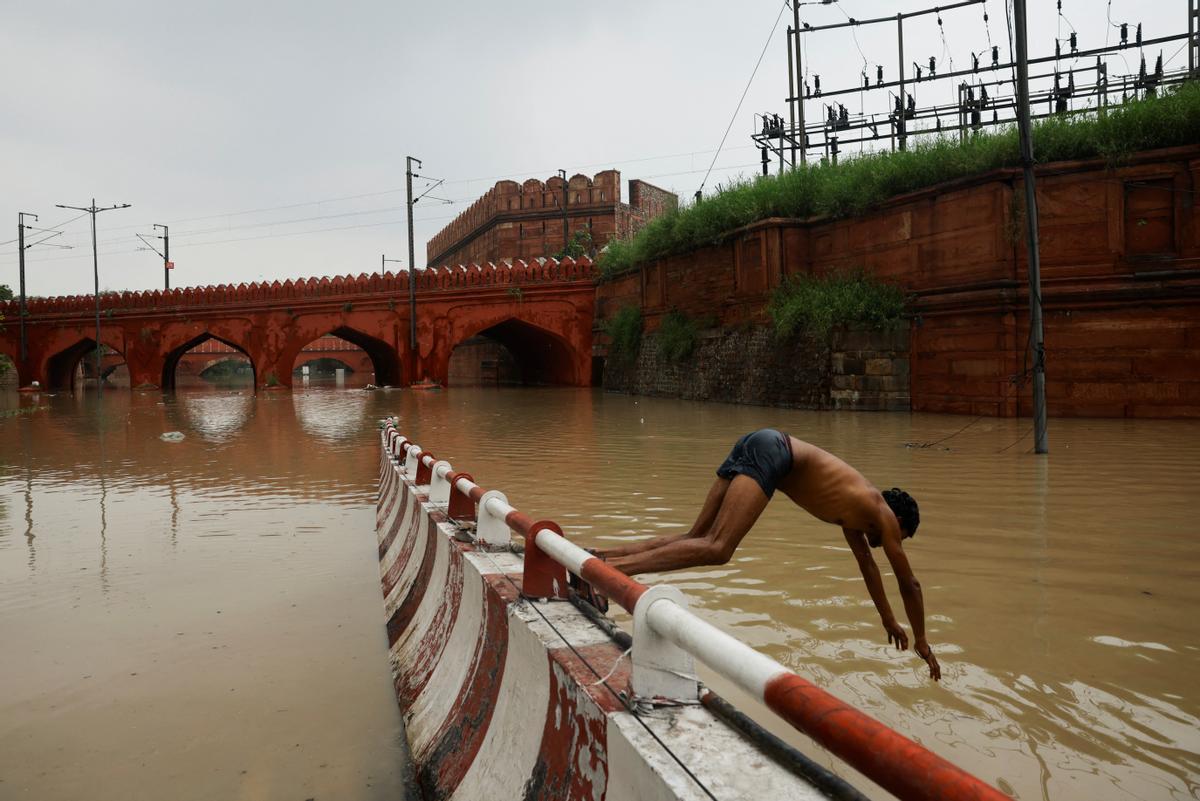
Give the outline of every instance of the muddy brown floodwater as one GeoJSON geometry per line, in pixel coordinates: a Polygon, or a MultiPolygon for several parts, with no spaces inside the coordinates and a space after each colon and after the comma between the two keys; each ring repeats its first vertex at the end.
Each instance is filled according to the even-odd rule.
{"type": "MultiPolygon", "coordinates": [[[[913,447],[959,432],[971,419],[933,415],[818,413],[629,397],[566,389],[460,389],[437,393],[312,390],[290,393],[107,394],[100,408],[93,398],[0,396],[0,539],[0,799],[25,799],[226,798],[392,799],[401,797],[401,724],[389,683],[373,533],[378,417],[399,414],[403,431],[533,516],[555,519],[578,542],[596,546],[688,527],[718,465],[737,435],[762,426],[777,426],[843,456],[879,486],[904,486],[922,503],[922,529],[906,547],[925,592],[931,642],[943,666],[943,682],[933,685],[916,656],[891,650],[841,534],[777,498],[728,565],[652,578],[677,584],[706,618],[1018,799],[1194,798],[1200,787],[1200,539],[1194,510],[1200,465],[1200,425],[1194,422],[1051,420],[1049,458],[1032,456],[1027,421],[981,419],[933,448],[913,447]],[[173,445],[157,438],[173,429],[188,437],[173,445]]],[[[830,758],[774,722],[772,727],[828,765],[830,758]]],[[[745,702],[720,680],[706,675],[727,696],[745,702]]],[[[903,607],[884,565],[894,608],[903,607]]]]}

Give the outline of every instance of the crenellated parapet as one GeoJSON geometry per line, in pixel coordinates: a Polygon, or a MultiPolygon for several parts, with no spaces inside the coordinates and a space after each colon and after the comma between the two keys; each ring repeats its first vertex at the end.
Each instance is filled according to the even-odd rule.
{"type": "MultiPolygon", "coordinates": [[[[427,242],[427,255],[432,257],[446,252],[451,246],[487,224],[500,214],[560,208],[563,200],[563,179],[556,176],[543,181],[532,177],[520,184],[510,180],[499,181],[427,242]]],[[[574,175],[566,183],[568,206],[585,206],[599,204],[618,204],[621,200],[621,177],[619,171],[611,169],[599,172],[591,177],[581,174],[574,175]]]]}
{"type": "MultiPolygon", "coordinates": [[[[365,295],[387,295],[408,296],[408,272],[379,273],[261,282],[178,288],[167,290],[109,292],[100,294],[101,312],[174,308],[191,308],[249,304],[286,305],[290,302],[339,297],[352,298],[365,295]]],[[[417,272],[415,288],[418,294],[494,286],[585,281],[595,278],[595,268],[591,259],[548,259],[525,262],[474,264],[430,269],[417,272]]],[[[96,308],[93,294],[27,299],[27,315],[88,312],[96,308]]],[[[0,314],[14,321],[20,309],[16,299],[0,303],[0,314]]]]}

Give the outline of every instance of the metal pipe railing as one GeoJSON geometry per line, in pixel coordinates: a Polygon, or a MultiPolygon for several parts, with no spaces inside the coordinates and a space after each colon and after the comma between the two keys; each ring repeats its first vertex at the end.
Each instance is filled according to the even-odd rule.
{"type": "MultiPolygon", "coordinates": [[[[686,599],[678,589],[667,585],[646,586],[566,539],[554,521],[536,521],[511,506],[500,492],[483,490],[468,475],[455,473],[447,462],[441,462],[397,433],[387,444],[394,458],[404,453],[407,476],[417,484],[430,483],[430,502],[473,506],[477,516],[476,540],[507,548],[511,530],[525,537],[523,591],[527,597],[569,599],[566,572],[577,575],[634,616],[632,690],[640,698],[699,701],[700,689],[693,665],[693,657],[764,704],[776,714],[886,790],[903,799],[945,799],[949,801],[998,801],[1009,798],[989,785],[839,699],[689,611],[686,599]],[[443,501],[433,498],[433,481],[446,485],[443,501]]],[[[390,419],[385,432],[395,433],[390,419]]]]}

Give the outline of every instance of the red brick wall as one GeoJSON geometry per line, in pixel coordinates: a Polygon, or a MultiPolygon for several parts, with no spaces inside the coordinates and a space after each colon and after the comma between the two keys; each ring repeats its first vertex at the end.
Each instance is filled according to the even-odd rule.
{"type": "MultiPolygon", "coordinates": [[[[626,302],[640,302],[650,331],[664,312],[674,307],[694,316],[715,316],[722,324],[766,323],[765,305],[771,293],[787,275],[862,268],[915,294],[911,332],[911,388],[913,410],[1010,415],[1029,413],[1029,385],[1012,381],[1025,373],[1028,315],[1021,179],[1017,171],[1002,171],[894,199],[871,215],[845,220],[766,220],[736,232],[723,243],[645,265],[631,277],[600,286],[598,311],[604,317],[626,302]]],[[[1052,415],[1200,417],[1200,210],[1194,199],[1200,186],[1200,146],[1141,154],[1119,169],[1096,163],[1053,164],[1041,166],[1038,189],[1049,406],[1052,415]]]]}
{"type": "MultiPolygon", "coordinates": [[[[530,179],[519,185],[512,181],[501,181],[433,237],[427,243],[427,261],[430,266],[496,262],[515,259],[528,261],[558,253],[563,247],[563,180],[556,176],[544,181],[530,179]]],[[[597,248],[601,248],[617,235],[623,236],[678,203],[674,195],[644,182],[631,181],[631,204],[622,203],[620,172],[607,169],[590,178],[578,173],[566,182],[567,231],[569,236],[580,230],[589,230],[597,248]]]]}

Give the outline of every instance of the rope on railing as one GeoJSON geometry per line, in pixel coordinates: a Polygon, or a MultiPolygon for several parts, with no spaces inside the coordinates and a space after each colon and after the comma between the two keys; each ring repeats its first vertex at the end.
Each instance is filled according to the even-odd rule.
{"type": "Polygon", "coordinates": [[[901,799],[1000,800],[1007,796],[916,743],[805,680],[792,671],[688,611],[686,598],[677,588],[667,585],[645,586],[566,539],[554,521],[536,520],[512,507],[502,493],[482,490],[467,473],[455,473],[450,465],[399,434],[389,418],[387,444],[392,457],[402,462],[404,475],[417,486],[428,485],[430,503],[446,505],[448,517],[460,521],[476,520],[476,540],[488,546],[509,548],[512,530],[525,537],[523,591],[527,597],[569,600],[568,570],[623,607],[634,616],[633,693],[642,699],[699,702],[702,698],[694,667],[695,658],[766,705],[769,709],[876,783],[901,799]]]}

